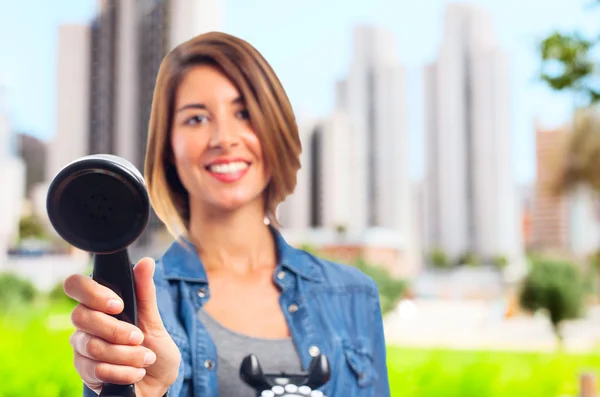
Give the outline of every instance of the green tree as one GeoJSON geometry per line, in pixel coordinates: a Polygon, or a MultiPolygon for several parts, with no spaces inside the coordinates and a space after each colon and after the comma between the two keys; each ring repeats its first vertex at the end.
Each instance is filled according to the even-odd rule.
{"type": "Polygon", "coordinates": [[[348,229],[347,225],[343,224],[339,224],[335,226],[335,229],[338,236],[342,240],[346,238],[346,236],[348,229]]]}
{"type": "Polygon", "coordinates": [[[457,266],[465,265],[473,267],[477,266],[480,262],[478,257],[475,253],[471,251],[468,251],[458,257],[456,261],[457,262],[457,266]]]}
{"type": "MultiPolygon", "coordinates": [[[[70,304],[74,306],[77,302],[73,299],[66,295],[64,291],[64,285],[63,287],[64,282],[60,282],[55,284],[53,288],[46,294],[50,302],[57,304],[64,303],[70,304]]],[[[86,274],[88,273],[83,273],[86,274]]]]}
{"type": "MultiPolygon", "coordinates": [[[[393,310],[399,300],[408,288],[408,281],[393,276],[385,267],[369,263],[362,258],[359,258],[348,264],[355,267],[373,279],[378,286],[383,314],[393,310]]],[[[307,244],[302,244],[299,248],[312,254],[327,260],[337,261],[338,259],[328,255],[324,255],[314,246],[307,244]]]]}
{"type": "Polygon", "coordinates": [[[497,268],[499,270],[503,270],[508,264],[508,260],[506,256],[502,255],[497,255],[492,258],[492,262],[493,266],[497,268]]]}
{"type": "Polygon", "coordinates": [[[523,280],[519,294],[519,300],[521,307],[532,312],[543,311],[547,316],[552,326],[553,331],[557,339],[557,345],[561,348],[563,341],[562,326],[565,320],[578,318],[582,315],[584,306],[584,281],[580,271],[576,266],[568,262],[552,260],[540,260],[533,263],[531,269],[523,280]]]}
{"type": "Polygon", "coordinates": [[[360,270],[374,280],[378,286],[380,296],[382,311],[384,314],[394,309],[394,308],[399,300],[405,292],[408,286],[407,282],[405,280],[394,277],[390,273],[385,267],[368,263],[362,259],[357,259],[352,265],[360,270]]]}
{"type": "Polygon", "coordinates": [[[0,314],[13,310],[22,308],[23,306],[32,304],[38,295],[38,292],[33,284],[29,281],[9,272],[0,273],[0,314]]]}
{"type": "Polygon", "coordinates": [[[20,239],[34,238],[41,239],[46,238],[46,232],[45,228],[43,224],[37,217],[33,215],[29,215],[21,218],[19,224],[19,235],[20,239]]]}
{"type": "Polygon", "coordinates": [[[450,267],[450,262],[447,255],[443,250],[439,248],[434,248],[429,254],[429,262],[434,268],[441,269],[446,269],[450,267]]]}

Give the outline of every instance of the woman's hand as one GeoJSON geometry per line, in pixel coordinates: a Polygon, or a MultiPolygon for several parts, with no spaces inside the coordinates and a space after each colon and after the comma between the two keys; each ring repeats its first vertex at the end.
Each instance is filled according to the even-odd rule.
{"type": "Polygon", "coordinates": [[[135,384],[137,397],[162,397],[170,386],[176,379],[181,359],[179,350],[165,328],[159,313],[156,298],[156,291],[153,279],[155,264],[151,258],[144,258],[133,268],[136,290],[138,317],[138,327],[110,316],[119,313],[123,310],[123,303],[116,293],[85,275],[72,275],[64,281],[64,292],[79,303],[72,313],[72,321],[76,329],[70,340],[74,350],[74,360],[75,368],[85,384],[96,393],[100,393],[103,383],[124,384],[135,384]]]}

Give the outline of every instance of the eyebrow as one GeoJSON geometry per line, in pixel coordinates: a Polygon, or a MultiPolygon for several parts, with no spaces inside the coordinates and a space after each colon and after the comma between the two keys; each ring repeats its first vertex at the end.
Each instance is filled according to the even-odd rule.
{"type": "MultiPolygon", "coordinates": [[[[202,109],[206,110],[207,108],[205,104],[199,103],[191,103],[184,105],[177,110],[178,113],[187,109],[202,109]]],[[[241,104],[245,103],[243,96],[239,96],[230,103],[235,104],[241,104]]]]}

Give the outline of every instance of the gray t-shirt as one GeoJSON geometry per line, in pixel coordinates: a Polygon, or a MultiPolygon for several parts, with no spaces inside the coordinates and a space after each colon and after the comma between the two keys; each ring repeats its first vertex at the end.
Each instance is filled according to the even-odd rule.
{"type": "Polygon", "coordinates": [[[300,373],[302,370],[301,361],[291,338],[275,339],[266,339],[251,337],[238,333],[223,326],[204,310],[200,308],[198,315],[216,345],[218,359],[217,368],[217,374],[220,397],[256,397],[256,392],[242,381],[239,375],[239,371],[243,358],[250,354],[256,354],[265,373],[279,373],[284,372],[292,374],[300,373]]]}

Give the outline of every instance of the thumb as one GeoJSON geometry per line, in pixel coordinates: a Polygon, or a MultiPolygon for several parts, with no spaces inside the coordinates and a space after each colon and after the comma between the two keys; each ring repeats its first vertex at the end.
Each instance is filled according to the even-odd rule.
{"type": "Polygon", "coordinates": [[[157,305],[156,288],[153,279],[155,268],[155,261],[151,258],[143,258],[133,267],[135,283],[138,317],[139,327],[148,327],[154,330],[163,329],[164,327],[157,305]]]}

